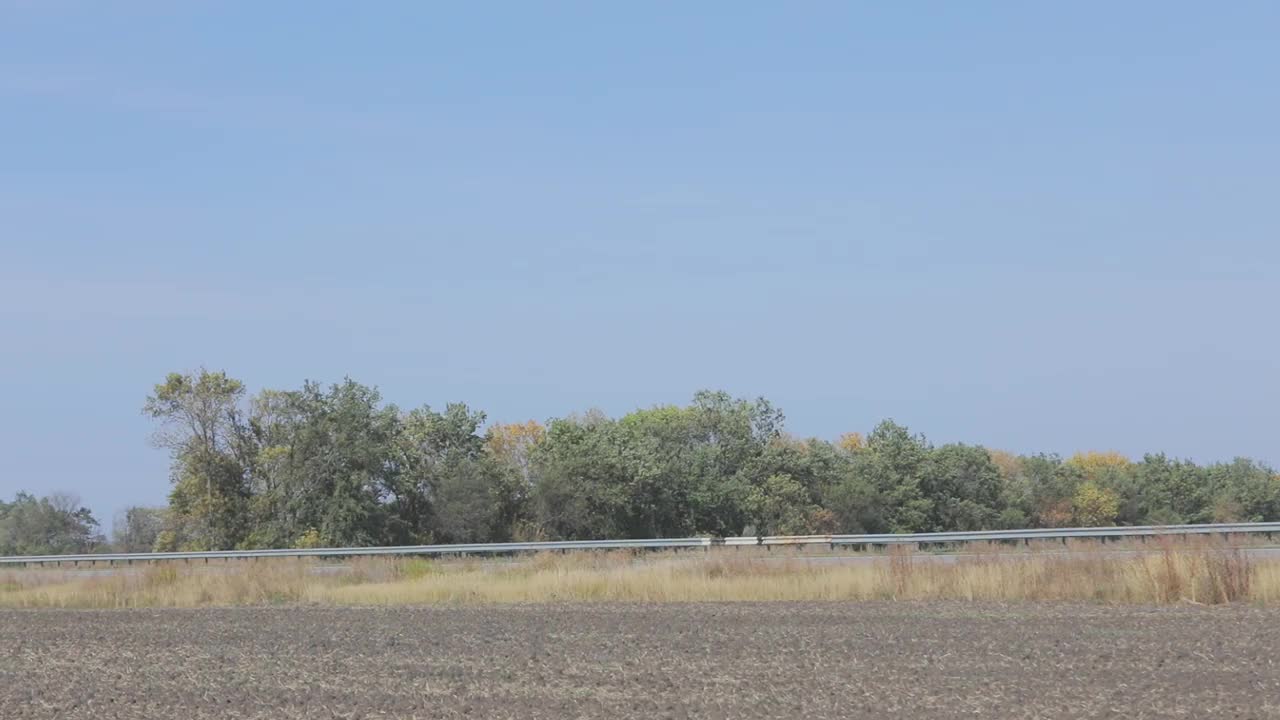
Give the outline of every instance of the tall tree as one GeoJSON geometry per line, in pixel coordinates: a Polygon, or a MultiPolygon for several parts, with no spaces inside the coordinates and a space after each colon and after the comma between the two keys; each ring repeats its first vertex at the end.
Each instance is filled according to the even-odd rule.
{"type": "Polygon", "coordinates": [[[172,373],[154,389],[144,405],[144,413],[161,423],[153,438],[155,444],[171,451],[171,525],[159,538],[162,547],[201,549],[227,549],[235,546],[246,533],[249,494],[248,465],[254,452],[241,409],[245,385],[223,373],[202,369],[188,374],[172,373]]]}
{"type": "Polygon", "coordinates": [[[1063,462],[1058,455],[1038,454],[1022,458],[1021,466],[1029,489],[1028,510],[1036,525],[1042,527],[1062,527],[1071,525],[1073,521],[1072,499],[1078,486],[1084,479],[1077,467],[1063,462]]]}
{"type": "Polygon", "coordinates": [[[386,541],[386,508],[383,501],[400,472],[396,443],[401,431],[399,412],[394,406],[383,406],[377,390],[348,379],[327,389],[307,381],[300,390],[265,393],[255,400],[254,428],[261,448],[255,463],[255,526],[250,545],[295,544],[304,534],[325,545],[367,545],[386,541]]]}
{"type": "Polygon", "coordinates": [[[750,521],[744,504],[747,492],[768,476],[748,469],[748,465],[762,454],[770,443],[781,436],[784,430],[784,414],[765,399],[735,399],[726,392],[704,390],[696,393],[687,411],[692,443],[688,460],[690,479],[690,505],[695,531],[720,536],[739,535],[750,521]]]}
{"type": "Polygon", "coordinates": [[[547,537],[563,539],[593,539],[621,537],[625,526],[629,472],[622,454],[617,423],[597,411],[581,416],[554,420],[548,425],[546,439],[538,446],[534,455],[535,485],[532,501],[533,517],[547,537]]]}
{"type": "Polygon", "coordinates": [[[1272,468],[1245,458],[1237,458],[1229,463],[1218,463],[1208,467],[1206,473],[1215,498],[1212,510],[1212,520],[1220,522],[1259,522],[1280,520],[1280,478],[1272,468]]]}
{"type": "Polygon", "coordinates": [[[532,419],[524,423],[502,423],[491,425],[486,431],[484,440],[486,451],[497,461],[510,468],[525,485],[532,485],[532,456],[535,448],[546,437],[546,428],[532,419]]]}
{"type": "Polygon", "coordinates": [[[929,459],[930,447],[923,436],[913,434],[905,427],[887,419],[878,425],[868,437],[866,449],[856,455],[855,472],[865,478],[880,497],[879,503],[884,512],[880,520],[884,531],[901,533],[922,531],[928,527],[933,502],[924,493],[922,486],[929,459]]]}
{"type": "Polygon", "coordinates": [[[1006,451],[988,449],[989,456],[999,473],[1000,488],[998,505],[1001,510],[995,521],[996,527],[1003,529],[1016,529],[1030,527],[1034,513],[1033,494],[1032,483],[1023,458],[1006,451]]]}
{"type": "Polygon", "coordinates": [[[1003,510],[1002,503],[1000,471],[985,448],[960,444],[948,444],[933,450],[922,479],[921,490],[930,503],[929,524],[934,531],[958,531],[988,529],[994,527],[1003,510]]]}
{"type": "Polygon", "coordinates": [[[461,403],[450,403],[442,413],[423,407],[408,414],[402,422],[401,451],[404,465],[395,488],[395,522],[418,538],[430,538],[438,542],[507,541],[522,510],[525,493],[526,449],[515,442],[503,448],[511,454],[501,458],[492,455],[480,430],[486,415],[461,403]]]}
{"type": "Polygon", "coordinates": [[[117,552],[148,552],[154,549],[158,539],[166,524],[166,510],[162,508],[131,506],[117,514],[113,523],[112,544],[117,552]]]}
{"type": "Polygon", "coordinates": [[[496,471],[503,478],[506,488],[502,495],[506,502],[504,514],[508,519],[502,537],[517,540],[535,540],[541,537],[541,532],[531,515],[535,479],[534,468],[534,457],[537,448],[546,436],[546,428],[538,422],[531,420],[524,423],[496,424],[489,427],[485,434],[485,455],[496,467],[496,471]]]}
{"type": "Polygon", "coordinates": [[[1141,518],[1141,524],[1177,524],[1210,521],[1212,513],[1212,492],[1207,473],[1192,462],[1171,459],[1163,454],[1149,454],[1133,467],[1133,502],[1138,508],[1135,515],[1141,518]]]}
{"type": "Polygon", "coordinates": [[[809,493],[802,484],[786,474],[776,474],[753,486],[747,496],[745,504],[757,536],[806,534],[811,532],[811,519],[818,508],[812,501],[809,493]]]}

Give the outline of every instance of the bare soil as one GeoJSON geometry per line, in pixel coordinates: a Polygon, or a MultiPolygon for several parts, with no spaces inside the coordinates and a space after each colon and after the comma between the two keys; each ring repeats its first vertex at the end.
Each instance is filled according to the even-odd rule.
{"type": "Polygon", "coordinates": [[[114,611],[0,611],[0,718],[124,719],[225,718],[800,718],[1280,718],[1280,609],[934,603],[768,604],[486,606],[367,609],[309,607],[114,611]]]}

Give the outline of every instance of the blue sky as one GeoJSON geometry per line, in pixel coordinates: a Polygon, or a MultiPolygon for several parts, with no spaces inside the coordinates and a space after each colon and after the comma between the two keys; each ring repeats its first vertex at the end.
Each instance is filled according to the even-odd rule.
{"type": "Polygon", "coordinates": [[[1280,161],[1280,5],[1273,3],[599,3],[396,4],[0,1],[0,492],[72,490],[105,518],[129,503],[161,503],[168,489],[165,453],[151,448],[140,407],[150,387],[172,369],[223,368],[255,389],[356,377],[403,407],[463,400],[501,421],[544,419],[595,406],[613,413],[686,399],[700,387],[768,397],[786,410],[792,432],[830,437],[892,417],[940,442],[967,441],[1016,451],[1159,450],[1205,462],[1245,455],[1280,463],[1280,342],[1276,335],[1280,161]]]}

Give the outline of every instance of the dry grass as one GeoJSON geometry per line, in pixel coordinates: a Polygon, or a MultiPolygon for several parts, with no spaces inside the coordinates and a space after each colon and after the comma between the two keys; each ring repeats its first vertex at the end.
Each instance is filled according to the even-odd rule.
{"type": "Polygon", "coordinates": [[[274,560],[188,565],[169,563],[120,568],[108,574],[58,570],[29,570],[0,573],[0,607],[76,607],[80,608],[181,607],[307,603],[342,605],[389,605],[446,603],[514,603],[570,601],[625,601],[650,602],[898,600],[1075,601],[1118,603],[1280,603],[1280,560],[1253,560],[1238,546],[1206,541],[1189,543],[1168,540],[1148,545],[1143,552],[1117,551],[1111,546],[1087,545],[1038,549],[980,548],[956,558],[939,558],[901,546],[884,555],[861,555],[839,561],[779,549],[768,553],[757,549],[639,555],[628,552],[549,554],[511,560],[357,559],[338,567],[297,560],[274,560]]]}

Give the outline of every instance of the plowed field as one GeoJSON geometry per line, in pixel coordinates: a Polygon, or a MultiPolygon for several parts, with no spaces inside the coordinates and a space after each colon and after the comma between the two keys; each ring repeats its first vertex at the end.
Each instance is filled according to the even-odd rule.
{"type": "Polygon", "coordinates": [[[1280,718],[1280,611],[1240,608],[884,603],[838,604],[763,604],[486,606],[370,609],[290,608],[129,611],[0,611],[0,717],[85,719],[276,718],[798,718],[1280,718]]]}

